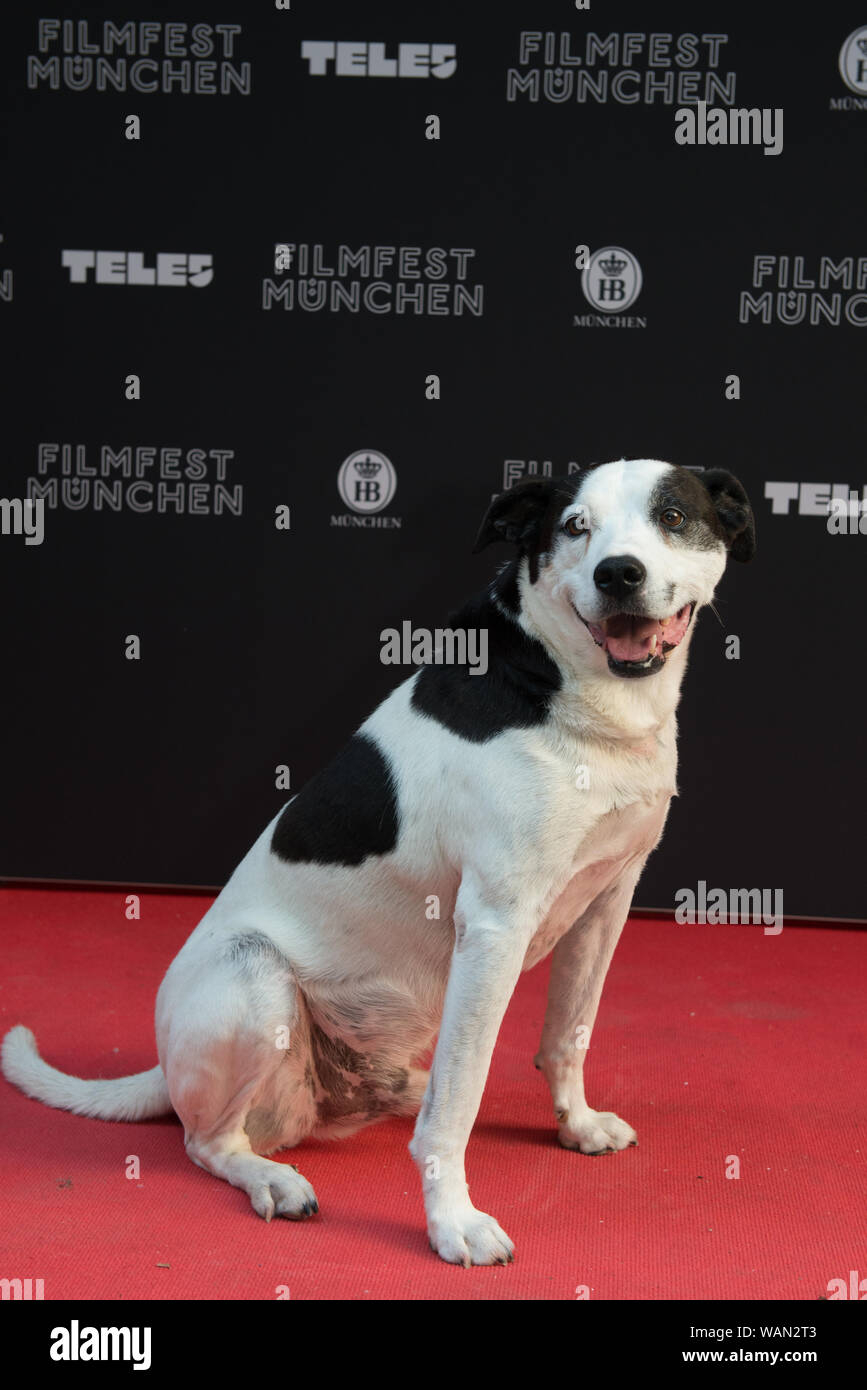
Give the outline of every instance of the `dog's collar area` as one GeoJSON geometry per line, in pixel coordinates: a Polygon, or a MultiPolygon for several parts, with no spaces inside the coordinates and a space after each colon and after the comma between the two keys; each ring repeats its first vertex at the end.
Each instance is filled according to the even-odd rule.
{"type": "Polygon", "coordinates": [[[573,603],[574,611],[590,633],[595,643],[605,651],[610,671],[616,675],[630,677],[652,674],[662,669],[667,655],[681,643],[690,625],[696,604],[691,600],[674,614],[661,620],[647,615],[620,613],[612,615],[598,623],[588,622],[573,603]]]}

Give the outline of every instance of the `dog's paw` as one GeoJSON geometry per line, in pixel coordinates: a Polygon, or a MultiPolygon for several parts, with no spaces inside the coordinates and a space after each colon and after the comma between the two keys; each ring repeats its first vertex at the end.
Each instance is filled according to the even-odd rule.
{"type": "Polygon", "coordinates": [[[580,1113],[558,1112],[558,1140],[563,1147],[590,1155],[597,1155],[615,1152],[638,1144],[636,1132],[630,1125],[611,1112],[598,1112],[586,1106],[580,1113]]]}
{"type": "Polygon", "coordinates": [[[446,1262],[465,1266],[503,1264],[511,1262],[514,1257],[514,1244],[492,1217],[470,1206],[444,1218],[432,1218],[427,1226],[431,1248],[446,1262]]]}
{"type": "Polygon", "coordinates": [[[267,1182],[258,1182],[249,1189],[250,1200],[254,1210],[269,1223],[274,1215],[299,1222],[318,1212],[318,1204],[312,1185],[291,1166],[273,1164],[285,1170],[274,1176],[269,1175],[267,1182]]]}

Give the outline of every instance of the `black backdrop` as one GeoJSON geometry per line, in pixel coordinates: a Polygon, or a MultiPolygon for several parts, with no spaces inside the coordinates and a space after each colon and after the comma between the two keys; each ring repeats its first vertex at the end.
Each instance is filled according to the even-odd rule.
{"type": "Polygon", "coordinates": [[[46,8],[23,3],[4,16],[3,64],[12,106],[0,253],[0,307],[12,360],[4,373],[2,494],[46,498],[43,544],[3,534],[3,875],[138,884],[219,885],[290,792],[277,788],[275,768],[287,764],[295,792],[405,672],[380,664],[380,630],[403,623],[432,627],[504,557],[469,554],[481,512],[507,476],[626,455],[733,469],[753,496],[760,540],[754,564],[731,567],[697,633],[681,706],[681,795],[637,892],[639,905],[670,908],[681,884],[783,888],[786,914],[863,917],[863,536],[828,532],[827,494],[864,488],[865,327],[867,86],[854,54],[843,80],[839,52],[867,18],[863,1],[812,6],[593,1],[588,11],[562,0],[496,6],[320,3],[129,6],[64,5],[40,32],[46,8]],[[711,104],[784,110],[784,151],[675,143],[675,110],[706,96],[711,104]],[[640,264],[644,285],[628,311],[587,300],[576,246],[623,248],[640,264]],[[396,494],[365,526],[337,489],[340,465],[359,449],[383,454],[396,469],[396,494]],[[329,300],[340,248],[394,247],[394,264],[343,266],[346,296],[369,294],[356,311],[329,300]],[[313,72],[303,42],[333,42],[356,73],[313,72]],[[115,252],[100,264],[75,283],[63,251],[115,252]],[[172,277],[180,283],[137,284],[133,254],[172,277]],[[765,485],[789,482],[800,499],[774,505],[765,485]],[[368,73],[399,56],[418,76],[368,73]],[[274,270],[278,243],[293,247],[289,268],[274,270]],[[140,660],[124,655],[129,634],[141,638],[140,660]],[[129,115],[141,118],[140,140],[125,138],[129,115]],[[124,395],[131,373],[142,381],[139,401],[124,395]],[[278,506],[290,507],[290,529],[274,526],[278,506]],[[726,657],[729,634],[740,637],[740,659],[726,657]],[[429,376],[440,377],[440,399],[426,398],[429,376]]]}

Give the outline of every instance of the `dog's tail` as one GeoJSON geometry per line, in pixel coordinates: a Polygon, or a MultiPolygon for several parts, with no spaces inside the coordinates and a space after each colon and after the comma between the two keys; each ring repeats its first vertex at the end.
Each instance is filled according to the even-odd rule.
{"type": "Polygon", "coordinates": [[[34,1035],[28,1028],[19,1025],[11,1029],[3,1039],[0,1063],[4,1076],[28,1095],[56,1108],[68,1110],[80,1115],[108,1120],[136,1121],[164,1114],[173,1110],[166,1081],[160,1066],[135,1075],[113,1079],[86,1080],[64,1074],[47,1063],[40,1057],[34,1035]]]}

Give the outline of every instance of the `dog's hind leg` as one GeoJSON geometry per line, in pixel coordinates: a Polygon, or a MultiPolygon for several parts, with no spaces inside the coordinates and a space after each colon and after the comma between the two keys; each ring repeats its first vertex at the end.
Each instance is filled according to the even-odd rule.
{"type": "Polygon", "coordinates": [[[268,1222],[275,1215],[298,1220],[314,1214],[319,1208],[312,1186],[292,1167],[262,1156],[297,1143],[313,1130],[316,1118],[309,1044],[309,1019],[290,966],[265,936],[248,932],[233,938],[216,962],[181,956],[173,964],[161,988],[157,1006],[158,1044],[172,1103],[184,1126],[186,1151],[195,1164],[247,1193],[255,1211],[268,1222]]]}

